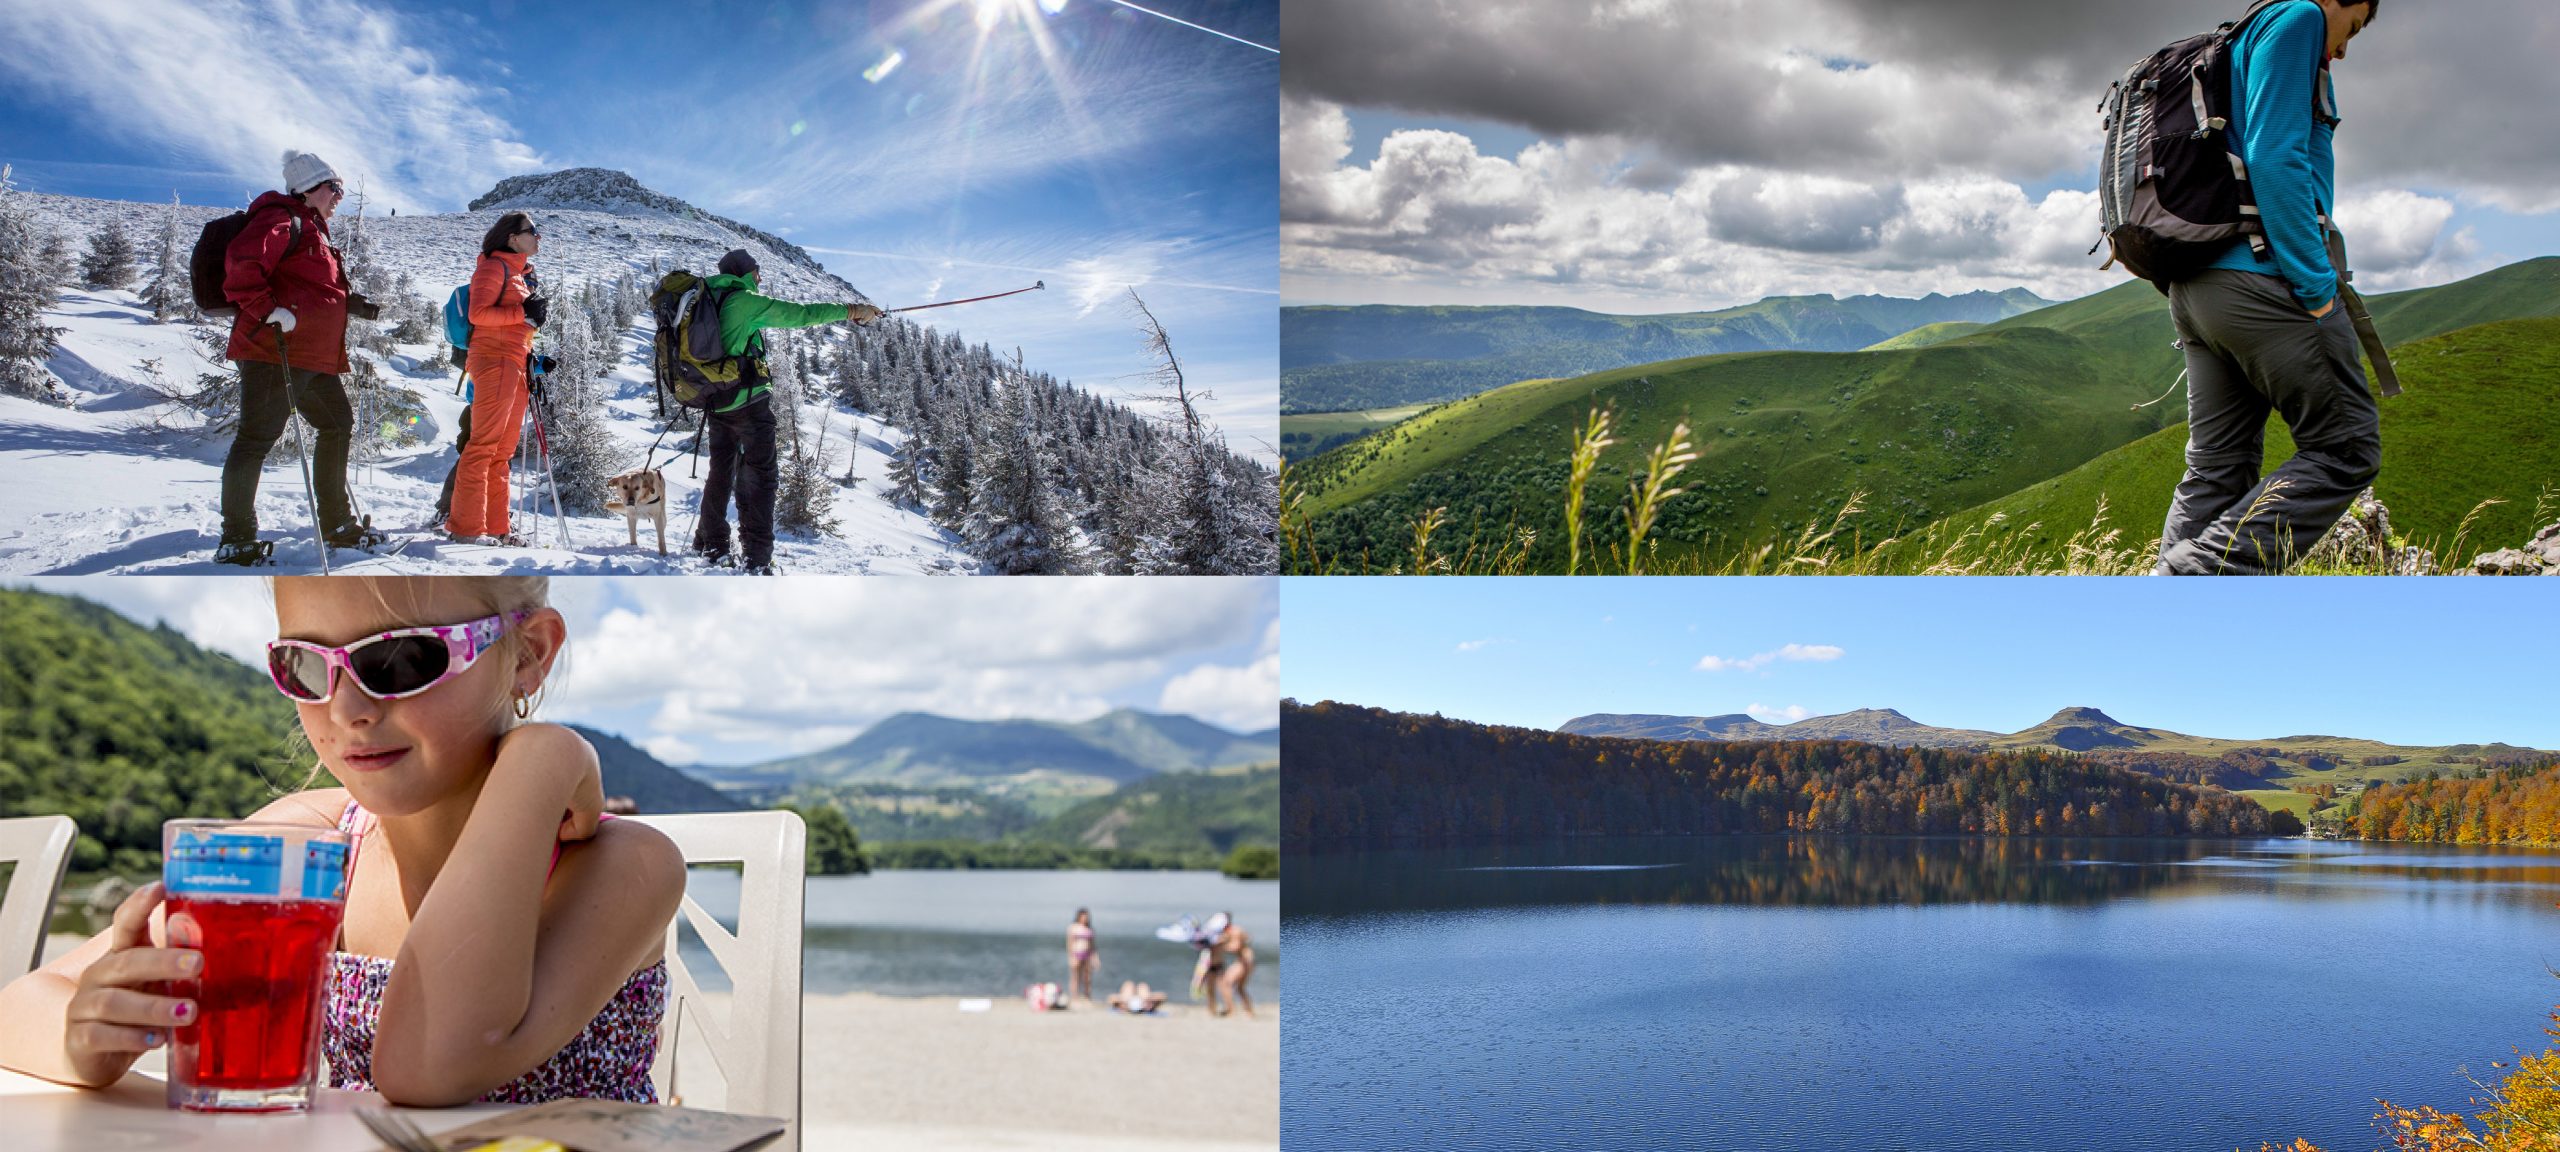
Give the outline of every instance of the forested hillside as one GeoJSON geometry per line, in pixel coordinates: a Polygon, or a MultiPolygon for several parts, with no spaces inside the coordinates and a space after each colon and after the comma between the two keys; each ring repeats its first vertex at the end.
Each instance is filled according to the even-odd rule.
{"type": "Polygon", "coordinates": [[[1431,846],[1582,836],[1753,833],[1954,834],[1988,836],[2249,836],[2299,830],[2298,822],[2225,792],[2162,780],[2063,753],[1897,748],[1835,741],[1738,743],[1637,741],[1488,726],[1328,702],[1309,707],[1283,702],[1283,843],[1293,848],[1431,846]]]}

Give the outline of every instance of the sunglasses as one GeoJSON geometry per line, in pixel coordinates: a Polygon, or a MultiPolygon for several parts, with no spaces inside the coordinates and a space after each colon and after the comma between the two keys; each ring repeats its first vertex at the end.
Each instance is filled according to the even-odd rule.
{"type": "Polygon", "coordinates": [[[465,671],[504,635],[507,629],[529,617],[531,612],[516,611],[453,625],[392,630],[337,648],[294,639],[279,639],[268,643],[268,666],[275,688],[288,698],[305,703],[327,703],[334,695],[335,670],[343,668],[363,693],[379,701],[417,696],[465,671]]]}
{"type": "Polygon", "coordinates": [[[339,196],[344,196],[344,187],[342,182],[335,180],[330,180],[314,187],[313,191],[325,189],[339,196]]]}
{"type": "Polygon", "coordinates": [[[538,228],[529,227],[518,230],[516,235],[531,235],[539,238],[542,234],[538,228]]]}

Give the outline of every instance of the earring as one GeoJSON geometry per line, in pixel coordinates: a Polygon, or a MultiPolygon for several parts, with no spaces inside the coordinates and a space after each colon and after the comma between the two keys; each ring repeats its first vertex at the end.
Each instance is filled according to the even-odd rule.
{"type": "Polygon", "coordinates": [[[528,718],[531,710],[531,699],[529,694],[518,694],[514,699],[514,715],[520,720],[528,718]]]}

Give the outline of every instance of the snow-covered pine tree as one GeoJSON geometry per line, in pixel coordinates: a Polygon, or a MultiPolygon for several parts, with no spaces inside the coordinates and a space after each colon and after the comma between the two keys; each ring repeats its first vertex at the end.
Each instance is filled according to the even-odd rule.
{"type": "Polygon", "coordinates": [[[74,243],[66,233],[46,232],[43,237],[39,262],[49,279],[49,283],[64,285],[78,283],[79,262],[74,243]]]}
{"type": "Polygon", "coordinates": [[[132,284],[137,272],[135,248],[120,219],[111,217],[104,226],[92,234],[81,260],[82,283],[92,289],[120,289],[132,284]]]}
{"type": "Polygon", "coordinates": [[[892,501],[901,506],[913,509],[924,509],[932,490],[930,479],[930,445],[925,433],[920,430],[910,430],[898,454],[891,458],[886,471],[888,492],[892,501]]]}
{"type": "Polygon", "coordinates": [[[1001,573],[1011,575],[1074,574],[1090,570],[1089,550],[1077,528],[1074,501],[1053,487],[1052,476],[1059,464],[1037,410],[1036,386],[1017,366],[1004,383],[980,456],[961,530],[973,553],[1001,573]]]}
{"type": "MultiPolygon", "coordinates": [[[[361,184],[352,196],[353,210],[340,216],[333,224],[342,268],[353,290],[384,309],[385,319],[393,319],[393,282],[377,258],[375,245],[366,226],[366,196],[361,184]]],[[[348,345],[388,357],[393,349],[393,340],[383,321],[348,317],[345,337],[348,345]]]]}
{"type": "Polygon", "coordinates": [[[0,167],[0,393],[60,403],[66,396],[46,366],[64,329],[45,325],[46,313],[57,301],[56,274],[44,264],[44,246],[31,209],[10,184],[7,167],[0,167]]]}
{"type": "Polygon", "coordinates": [[[1164,526],[1160,544],[1148,549],[1141,571],[1206,575],[1268,574],[1277,571],[1276,491],[1258,483],[1237,485],[1223,438],[1199,413],[1197,403],[1208,395],[1190,389],[1168,335],[1133,288],[1128,294],[1148,354],[1155,363],[1153,378],[1162,390],[1158,398],[1171,406],[1165,455],[1145,474],[1152,521],[1164,526]],[[1247,503],[1268,498],[1269,510],[1246,508],[1247,503]]]}
{"type": "MultiPolygon", "coordinates": [[[[564,507],[573,514],[601,514],[608,479],[633,467],[628,448],[616,437],[603,410],[605,396],[602,381],[611,368],[610,352],[592,336],[593,322],[583,315],[579,297],[562,300],[563,314],[556,312],[543,337],[559,367],[545,378],[542,415],[553,475],[564,507]]],[[[593,297],[584,297],[585,305],[598,305],[593,297]]]]}
{"type": "Polygon", "coordinates": [[[156,236],[152,269],[142,291],[142,301],[151,308],[156,323],[191,322],[202,317],[195,305],[188,278],[189,249],[181,233],[178,198],[174,195],[156,236]]]}
{"type": "Polygon", "coordinates": [[[832,515],[835,487],[827,474],[823,413],[820,437],[815,445],[804,444],[801,422],[807,367],[804,340],[770,333],[767,338],[772,387],[771,400],[776,420],[779,481],[773,518],[777,529],[808,535],[832,534],[837,524],[832,515]]]}

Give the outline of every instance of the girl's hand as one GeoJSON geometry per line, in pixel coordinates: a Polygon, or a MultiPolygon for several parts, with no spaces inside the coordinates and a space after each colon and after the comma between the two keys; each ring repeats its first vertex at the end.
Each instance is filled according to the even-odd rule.
{"type": "Polygon", "coordinates": [[[599,771],[590,757],[588,769],[584,773],[570,799],[570,804],[559,829],[557,839],[563,843],[591,839],[597,831],[605,803],[599,771]]]}
{"type": "Polygon", "coordinates": [[[116,911],[109,933],[108,952],[84,970],[66,1009],[65,1051],[80,1080],[94,1084],[111,1083],[123,1075],[138,1055],[167,1043],[172,1028],[197,1022],[197,1005],[190,999],[158,994],[163,984],[194,980],[202,974],[202,952],[193,949],[150,946],[150,918],[163,899],[163,886],[155,881],[133,892],[116,911]]]}

